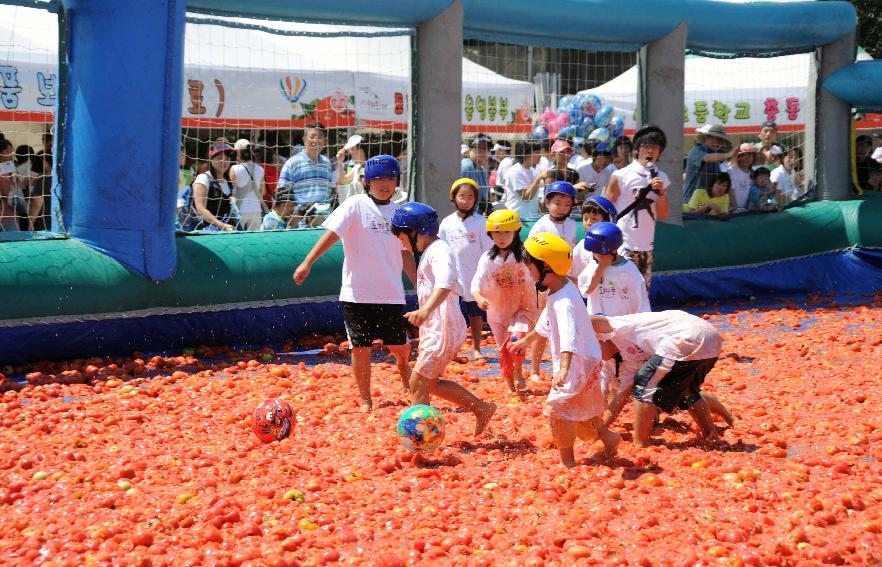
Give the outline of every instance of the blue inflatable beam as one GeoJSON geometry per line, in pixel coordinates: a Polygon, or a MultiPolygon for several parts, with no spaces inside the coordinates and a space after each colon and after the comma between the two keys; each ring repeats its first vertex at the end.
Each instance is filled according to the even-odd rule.
{"type": "Polygon", "coordinates": [[[854,7],[845,1],[767,3],[738,3],[701,0],[640,0],[628,2],[614,2],[607,0],[559,0],[549,7],[544,7],[532,0],[464,0],[464,34],[468,38],[552,47],[581,47],[589,49],[634,50],[671,32],[682,20],[688,24],[687,48],[733,54],[806,51],[838,39],[853,29],[857,21],[854,7]]]}
{"type": "Polygon", "coordinates": [[[877,111],[882,110],[882,60],[875,60],[871,61],[860,61],[839,69],[824,81],[823,86],[830,93],[862,111],[877,111]]]}
{"type": "Polygon", "coordinates": [[[62,117],[64,152],[62,167],[63,219],[69,234],[153,280],[164,280],[174,273],[176,258],[174,229],[183,83],[184,0],[64,0],[67,43],[66,61],[69,71],[65,94],[66,115],[62,117]]]}
{"type": "Polygon", "coordinates": [[[342,2],[329,2],[324,0],[191,0],[186,3],[189,10],[217,14],[225,14],[246,17],[284,19],[299,21],[378,26],[413,26],[433,18],[452,4],[452,0],[386,0],[379,2],[372,0],[346,0],[342,2]]]}

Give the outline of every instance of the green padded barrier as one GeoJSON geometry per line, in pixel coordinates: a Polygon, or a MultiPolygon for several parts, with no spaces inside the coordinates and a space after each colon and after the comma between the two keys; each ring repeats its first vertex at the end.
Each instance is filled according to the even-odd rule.
{"type": "MultiPolygon", "coordinates": [[[[178,266],[173,278],[159,283],[146,280],[115,261],[71,238],[0,243],[0,321],[147,310],[158,313],[168,310],[228,306],[253,302],[283,302],[312,297],[335,296],[339,293],[342,246],[338,244],[317,262],[305,286],[296,286],[291,279],[294,269],[324,231],[320,230],[178,236],[178,266]]],[[[855,246],[882,247],[882,198],[874,194],[862,200],[814,203],[775,214],[751,215],[723,221],[686,221],[683,227],[660,223],[657,230],[655,272],[685,271],[750,264],[796,257],[855,246]]],[[[525,238],[530,226],[525,226],[522,234],[525,238]]]]}

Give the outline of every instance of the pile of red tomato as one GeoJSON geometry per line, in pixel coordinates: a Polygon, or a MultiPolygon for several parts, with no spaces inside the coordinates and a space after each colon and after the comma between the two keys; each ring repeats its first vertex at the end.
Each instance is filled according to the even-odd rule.
{"type": "Polygon", "coordinates": [[[526,395],[513,395],[484,361],[450,365],[448,375],[500,407],[486,435],[473,439],[473,417],[436,400],[447,421],[446,441],[440,451],[419,460],[401,448],[394,433],[397,416],[407,407],[393,363],[374,364],[374,413],[359,414],[351,372],[345,357],[315,366],[281,362],[271,351],[241,352],[205,347],[176,356],[47,363],[9,370],[29,374],[29,385],[0,385],[0,563],[9,564],[82,565],[315,565],[333,562],[369,565],[577,565],[795,565],[882,563],[882,314],[882,295],[845,306],[817,297],[811,309],[790,303],[704,314],[725,332],[724,355],[710,375],[706,386],[736,414],[736,426],[725,430],[723,445],[706,447],[696,440],[688,415],[665,416],[653,434],[658,444],[639,451],[630,445],[630,409],[615,424],[626,437],[615,460],[592,459],[599,447],[576,445],[579,467],[562,470],[541,412],[549,381],[531,384],[526,395]],[[263,445],[250,430],[254,406],[268,398],[283,398],[295,409],[297,424],[288,440],[263,445]]]}

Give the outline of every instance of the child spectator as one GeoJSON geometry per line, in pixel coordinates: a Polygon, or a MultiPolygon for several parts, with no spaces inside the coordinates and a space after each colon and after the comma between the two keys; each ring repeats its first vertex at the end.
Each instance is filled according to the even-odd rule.
{"type": "Polygon", "coordinates": [[[770,180],[778,198],[779,207],[787,204],[802,195],[803,191],[803,176],[801,170],[801,154],[798,148],[795,147],[788,150],[784,155],[781,166],[774,169],[771,173],[770,180]]]}
{"type": "Polygon", "coordinates": [[[535,218],[539,216],[538,202],[536,198],[536,194],[542,178],[536,175],[532,168],[535,166],[540,156],[538,146],[534,141],[517,141],[514,147],[513,163],[505,173],[503,181],[504,191],[504,202],[506,208],[516,211],[522,219],[535,218]]]}
{"type": "MultiPolygon", "coordinates": [[[[618,215],[614,205],[607,198],[599,196],[592,196],[587,199],[583,205],[582,212],[583,228],[587,232],[590,227],[600,222],[616,222],[618,215]]],[[[573,264],[569,276],[576,283],[579,276],[589,264],[595,262],[593,254],[588,251],[584,245],[584,239],[578,243],[573,252],[573,264]]]]}
{"type": "Polygon", "coordinates": [[[441,379],[446,366],[453,360],[466,337],[465,323],[456,300],[459,288],[455,262],[449,245],[438,237],[439,225],[437,211],[423,203],[411,202],[399,207],[393,215],[391,222],[392,229],[407,250],[421,254],[416,283],[419,309],[405,314],[405,318],[413,325],[420,327],[419,355],[410,376],[411,403],[429,405],[431,393],[473,413],[476,419],[475,436],[481,435],[496,409],[495,404],[483,402],[457,382],[441,379]]]}
{"type": "Polygon", "coordinates": [[[768,212],[777,210],[777,198],[775,190],[771,185],[770,178],[770,171],[764,165],[753,170],[751,176],[753,181],[748,202],[748,210],[753,211],[768,212]]]}
{"type": "Polygon", "coordinates": [[[665,193],[670,184],[670,180],[666,174],[657,169],[655,163],[666,147],[666,136],[661,129],[653,125],[646,125],[635,134],[634,143],[638,157],[628,166],[613,173],[604,196],[613,202],[619,214],[617,223],[623,234],[624,240],[622,254],[633,262],[643,275],[647,288],[650,286],[653,262],[653,249],[656,220],[667,218],[668,204],[665,193]]]}
{"type": "Polygon", "coordinates": [[[612,148],[612,164],[616,170],[621,169],[630,164],[632,160],[633,146],[632,140],[627,136],[622,136],[616,140],[612,148]]]}
{"type": "Polygon", "coordinates": [[[498,348],[501,372],[511,390],[522,390],[527,386],[522,373],[522,358],[512,356],[510,349],[512,342],[521,338],[532,326],[537,314],[536,293],[525,258],[519,234],[522,226],[519,216],[515,211],[502,210],[491,213],[486,222],[486,230],[492,239],[493,247],[481,256],[475,275],[471,282],[471,292],[480,307],[487,311],[487,319],[498,348]]]}
{"type": "Polygon", "coordinates": [[[777,152],[781,150],[781,146],[778,143],[778,131],[776,122],[772,121],[766,121],[762,123],[758,135],[759,140],[755,145],[757,152],[755,163],[758,165],[765,165],[771,171],[778,161],[779,154],[777,152]],[[777,147],[778,151],[773,151],[773,147],[777,147]]]}
{"type": "Polygon", "coordinates": [[[271,210],[267,213],[262,222],[260,231],[277,230],[286,230],[291,228],[290,223],[291,219],[296,207],[294,192],[291,188],[284,188],[276,191],[273,197],[273,205],[271,210]]]}
{"type": "Polygon", "coordinates": [[[688,411],[699,428],[704,439],[711,442],[721,441],[711,415],[711,405],[716,406],[716,413],[732,417],[717,399],[710,396],[703,396],[700,388],[708,374],[714,366],[721,351],[722,339],[718,331],[710,324],[700,318],[681,311],[670,311],[639,313],[617,317],[591,316],[594,331],[601,336],[605,360],[619,353],[624,359],[633,355],[634,347],[645,353],[654,353],[635,375],[633,395],[635,410],[633,440],[635,447],[643,447],[648,444],[654,421],[659,411],[672,413],[679,409],[688,411]]]}
{"type": "Polygon", "coordinates": [[[230,180],[233,186],[233,194],[239,214],[239,221],[238,226],[240,230],[255,231],[260,229],[265,206],[263,202],[263,195],[267,192],[265,184],[265,176],[263,168],[254,162],[253,147],[247,139],[240,139],[235,142],[234,147],[237,153],[238,163],[230,167],[230,180]]]}
{"type": "Polygon", "coordinates": [[[450,198],[457,211],[443,219],[440,225],[438,236],[448,244],[454,257],[462,293],[460,300],[462,310],[469,323],[471,334],[474,359],[481,358],[481,337],[483,326],[483,312],[472,295],[471,290],[471,283],[483,253],[494,245],[485,228],[485,218],[477,213],[480,195],[480,189],[477,183],[469,178],[461,178],[453,182],[450,191],[450,198]]]}
{"type": "MultiPolygon", "coordinates": [[[[569,168],[568,164],[570,157],[573,153],[573,147],[565,140],[559,139],[554,142],[551,148],[551,157],[552,167],[546,177],[550,182],[561,181],[565,181],[571,184],[577,183],[579,179],[578,173],[573,169],[569,168]]],[[[549,195],[546,189],[546,198],[549,195]]]]}
{"type": "Polygon", "coordinates": [[[579,177],[579,184],[575,186],[582,191],[583,196],[602,195],[607,186],[612,175],[616,170],[615,166],[612,162],[612,154],[610,150],[598,144],[593,144],[591,152],[592,159],[585,161],[578,166],[577,170],[579,177]]]}
{"type": "Polygon", "coordinates": [[[698,216],[710,216],[721,218],[728,216],[730,207],[731,179],[729,173],[718,173],[712,184],[710,191],[700,188],[696,189],[693,194],[688,203],[683,205],[683,212],[692,214],[698,216]]]}
{"type": "Polygon", "coordinates": [[[730,209],[734,212],[738,213],[747,211],[748,207],[748,201],[752,183],[751,174],[757,153],[757,149],[753,144],[747,143],[742,143],[739,147],[734,159],[730,161],[728,172],[730,176],[731,183],[730,202],[730,209]]]}
{"type": "Polygon", "coordinates": [[[396,206],[390,202],[396,190],[400,173],[398,161],[391,155],[379,155],[367,161],[365,171],[368,194],[352,196],[339,206],[321,225],[326,230],[294,272],[293,279],[298,286],[307,279],[314,263],[338,241],[343,240],[344,257],[340,298],[343,308],[344,321],[351,348],[352,369],[360,395],[361,410],[366,413],[372,409],[370,352],[374,339],[382,340],[395,358],[405,392],[409,389],[410,371],[408,361],[410,349],[407,339],[404,312],[405,297],[401,270],[416,284],[416,272],[413,255],[402,247],[398,238],[392,234],[390,222],[396,206]]]}
{"type": "Polygon", "coordinates": [[[207,171],[198,175],[192,184],[192,200],[198,220],[194,230],[217,231],[231,232],[236,230],[237,221],[233,213],[231,200],[232,190],[229,181],[229,170],[235,158],[235,150],[228,143],[218,142],[213,145],[209,152],[209,167],[207,171]]]}
{"type": "Polygon", "coordinates": [[[605,407],[599,381],[601,351],[587,312],[584,308],[579,292],[567,276],[571,267],[572,249],[562,238],[550,233],[539,233],[531,236],[525,244],[530,269],[539,289],[548,291],[548,302],[535,328],[513,347],[513,351],[520,354],[541,335],[550,342],[554,368],[554,377],[544,411],[549,418],[552,434],[563,465],[570,468],[576,465],[573,448],[576,436],[587,443],[598,439],[603,442],[605,455],[608,459],[614,455],[621,440],[619,435],[607,429],[600,419],[605,407]]]}

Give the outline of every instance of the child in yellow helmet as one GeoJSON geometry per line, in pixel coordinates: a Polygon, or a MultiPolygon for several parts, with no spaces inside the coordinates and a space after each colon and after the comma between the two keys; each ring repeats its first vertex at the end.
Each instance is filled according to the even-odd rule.
{"type": "Polygon", "coordinates": [[[518,213],[509,209],[492,212],[486,221],[486,232],[492,240],[494,246],[481,256],[476,272],[471,281],[471,292],[479,307],[486,310],[488,322],[499,349],[499,358],[502,374],[512,391],[525,389],[526,385],[522,372],[523,357],[512,358],[509,346],[524,335],[531,328],[537,314],[536,296],[519,233],[522,225],[518,213]]]}
{"type": "Polygon", "coordinates": [[[554,368],[554,377],[543,414],[549,417],[552,434],[564,466],[573,468],[576,464],[573,448],[576,437],[588,442],[599,440],[604,444],[604,454],[608,459],[614,455],[622,437],[607,429],[600,418],[606,408],[600,385],[601,349],[578,289],[567,276],[572,264],[572,248],[562,237],[549,233],[537,233],[528,238],[525,246],[531,273],[540,291],[548,290],[548,299],[535,328],[512,348],[523,353],[529,345],[542,337],[547,338],[550,344],[554,368]]]}

